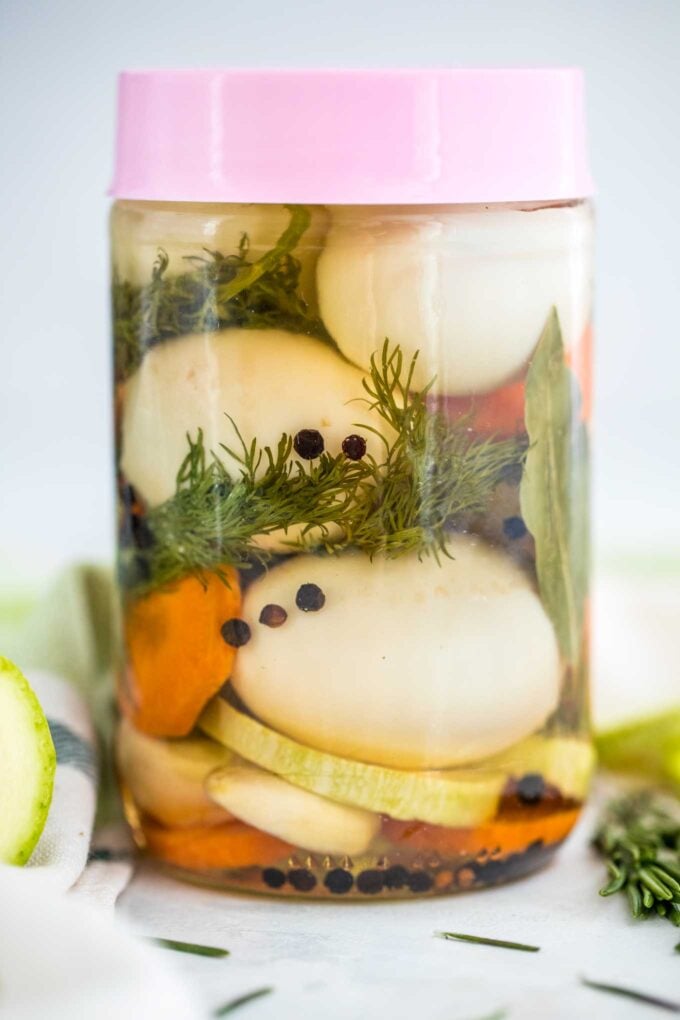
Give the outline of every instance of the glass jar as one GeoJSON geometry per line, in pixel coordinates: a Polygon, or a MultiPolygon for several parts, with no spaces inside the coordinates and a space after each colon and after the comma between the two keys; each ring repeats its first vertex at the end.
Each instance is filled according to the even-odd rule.
{"type": "Polygon", "coordinates": [[[525,874],[547,861],[577,821],[594,761],[588,730],[588,423],[590,411],[592,224],[588,179],[575,156],[578,116],[558,133],[566,89],[579,109],[580,83],[575,71],[351,73],[150,72],[124,76],[112,227],[119,566],[123,629],[118,688],[121,717],[116,751],[127,815],[138,844],[178,874],[221,886],[274,894],[357,898],[431,895],[493,884],[525,874]],[[447,98],[503,121],[535,100],[536,75],[541,78],[549,159],[517,190],[514,140],[495,184],[487,171],[500,142],[447,117],[447,98]],[[359,130],[350,113],[367,104],[389,111],[384,139],[399,118],[412,128],[395,178],[373,152],[334,165],[359,130]],[[275,127],[300,117],[301,101],[327,142],[305,185],[297,134],[275,127]],[[281,178],[272,184],[262,140],[271,121],[285,150],[281,178]],[[233,163],[215,124],[236,108],[245,85],[233,163]],[[193,131],[197,169],[181,173],[183,128],[193,131]],[[468,144],[469,166],[441,144],[452,133],[468,144]],[[436,123],[422,106],[433,82],[439,86],[436,123]],[[212,101],[212,118],[196,129],[195,120],[212,101]]]}

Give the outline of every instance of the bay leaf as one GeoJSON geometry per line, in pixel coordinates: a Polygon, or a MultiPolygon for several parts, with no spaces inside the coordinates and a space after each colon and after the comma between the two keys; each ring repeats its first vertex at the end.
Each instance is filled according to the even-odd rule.
{"type": "Polygon", "coordinates": [[[583,635],[583,621],[589,569],[589,472],[588,435],[581,417],[581,403],[579,386],[565,359],[564,345],[557,312],[553,308],[546,322],[528,371],[525,394],[525,419],[529,443],[520,491],[521,513],[536,543],[536,569],[541,599],[553,623],[563,657],[575,669],[580,664],[583,635]]]}

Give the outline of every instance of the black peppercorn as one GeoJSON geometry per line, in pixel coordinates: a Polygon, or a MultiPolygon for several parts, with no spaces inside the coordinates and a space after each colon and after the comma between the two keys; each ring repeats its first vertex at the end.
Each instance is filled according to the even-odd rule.
{"type": "Polygon", "coordinates": [[[503,522],[503,532],[508,539],[515,540],[522,538],[527,532],[527,528],[523,519],[518,516],[513,516],[506,518],[503,522]]]}
{"type": "Polygon", "coordinates": [[[433,877],[423,871],[414,871],[409,874],[408,881],[408,886],[411,892],[418,893],[426,892],[430,890],[434,883],[433,877]]]}
{"type": "Polygon", "coordinates": [[[545,782],[542,776],[538,773],[527,773],[521,778],[517,784],[517,794],[520,800],[526,804],[533,804],[537,803],[543,798],[545,791],[545,782]]]}
{"type": "Polygon", "coordinates": [[[241,647],[249,641],[251,636],[251,631],[249,625],[243,620],[236,618],[232,618],[224,623],[221,628],[221,633],[222,637],[227,644],[235,648],[241,647]]]}
{"type": "Polygon", "coordinates": [[[376,895],[382,891],[384,884],[384,872],[377,869],[367,869],[359,874],[357,881],[357,888],[361,893],[369,895],[376,895]]]}
{"type": "Polygon", "coordinates": [[[306,583],[300,586],[296,594],[296,606],[304,612],[315,612],[320,610],[325,604],[325,596],[321,588],[317,585],[313,583],[306,583]]]}
{"type": "Polygon", "coordinates": [[[278,889],[284,885],[286,881],[286,876],[284,872],[276,868],[267,868],[262,870],[262,878],[264,883],[271,888],[278,889]]]}
{"type": "Polygon", "coordinates": [[[346,894],[352,888],[354,880],[351,872],[341,868],[335,868],[328,872],[324,880],[324,884],[331,893],[337,895],[346,894]]]}
{"type": "Polygon", "coordinates": [[[268,604],[263,607],[259,617],[259,622],[264,625],[273,628],[277,628],[283,625],[287,619],[287,612],[282,606],[275,604],[268,604]]]}
{"type": "Polygon", "coordinates": [[[323,437],[319,431],[314,429],[303,429],[296,433],[293,442],[293,446],[296,453],[305,460],[312,460],[319,457],[324,451],[325,445],[323,437]]]}
{"type": "Polygon", "coordinates": [[[342,450],[346,457],[353,461],[358,461],[365,455],[367,447],[366,441],[363,437],[356,434],[351,434],[344,439],[342,443],[342,450]]]}
{"type": "Polygon", "coordinates": [[[290,883],[297,891],[304,892],[309,892],[316,886],[317,882],[316,878],[311,871],[301,868],[293,869],[288,872],[288,879],[290,883]]]}
{"type": "Polygon", "coordinates": [[[128,483],[123,483],[120,488],[120,498],[123,505],[129,509],[133,508],[138,501],[138,498],[135,489],[128,483]]]}
{"type": "Polygon", "coordinates": [[[398,890],[403,888],[408,882],[409,874],[406,868],[400,865],[395,865],[388,868],[384,874],[384,883],[385,887],[391,890],[398,890]]]}
{"type": "Polygon", "coordinates": [[[519,484],[522,478],[523,470],[522,462],[514,462],[505,466],[502,470],[500,476],[500,480],[505,482],[509,485],[515,486],[519,484]]]}
{"type": "Polygon", "coordinates": [[[130,517],[130,529],[133,542],[139,549],[148,549],[152,547],[154,543],[154,536],[149,526],[144,518],[134,513],[130,517]]]}

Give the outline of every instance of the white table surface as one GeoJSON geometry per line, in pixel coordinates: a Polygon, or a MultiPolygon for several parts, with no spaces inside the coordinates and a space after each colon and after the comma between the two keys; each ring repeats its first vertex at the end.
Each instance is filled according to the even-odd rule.
{"type": "Polygon", "coordinates": [[[119,902],[119,915],[147,934],[219,946],[231,950],[227,959],[209,959],[173,953],[173,964],[192,986],[208,1017],[217,1006],[256,987],[273,986],[274,993],[238,1009],[239,1020],[360,1020],[374,1016],[400,1020],[501,1020],[605,1020],[659,1018],[668,1014],[655,1008],[585,988],[579,984],[579,975],[680,1000],[680,954],[674,951],[680,932],[664,920],[632,921],[621,896],[603,899],[596,894],[604,879],[603,865],[588,845],[597,806],[591,805],[555,862],[532,877],[496,889],[409,902],[319,903],[227,894],[182,884],[142,866],[119,902]],[[541,946],[536,954],[440,940],[433,935],[437,930],[451,930],[519,941],[541,946]]]}

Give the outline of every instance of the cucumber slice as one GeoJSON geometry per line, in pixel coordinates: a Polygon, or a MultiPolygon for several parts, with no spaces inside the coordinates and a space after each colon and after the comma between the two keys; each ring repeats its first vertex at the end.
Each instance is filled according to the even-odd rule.
{"type": "Polygon", "coordinates": [[[380,815],[359,808],[337,803],[294,785],[277,776],[251,765],[220,769],[210,775],[205,784],[207,793],[219,804],[238,818],[293,845],[316,853],[359,855],[366,851],[380,829],[380,815]]]}
{"type": "Polygon", "coordinates": [[[28,860],[43,830],[51,803],[56,765],[56,755],[47,721],[37,698],[20,670],[6,658],[0,658],[0,861],[8,864],[21,865],[28,860]]]}
{"type": "Polygon", "coordinates": [[[207,733],[246,759],[300,787],[340,803],[349,804],[401,820],[415,819],[441,825],[472,826],[489,821],[495,816],[499,799],[508,775],[500,771],[408,771],[358,762],[306,747],[272,730],[230,705],[221,697],[211,702],[199,721],[199,726],[207,733]]]}
{"type": "Polygon", "coordinates": [[[663,712],[641,718],[602,732],[597,736],[597,747],[600,763],[605,767],[614,771],[636,774],[657,782],[672,782],[680,784],[680,707],[672,707],[663,712]]]}
{"type": "Polygon", "coordinates": [[[117,733],[116,752],[119,771],[137,806],[161,823],[170,827],[185,827],[218,824],[229,820],[227,813],[207,797],[203,782],[212,770],[237,763],[236,756],[221,744],[202,737],[186,738],[177,740],[154,738],[139,732],[124,718],[117,733]]]}
{"type": "Polygon", "coordinates": [[[484,761],[483,768],[502,771],[505,775],[518,779],[528,773],[539,773],[550,784],[558,788],[564,797],[581,800],[586,796],[595,767],[596,756],[593,744],[584,739],[565,737],[548,737],[535,735],[521,741],[512,747],[484,761]]]}

